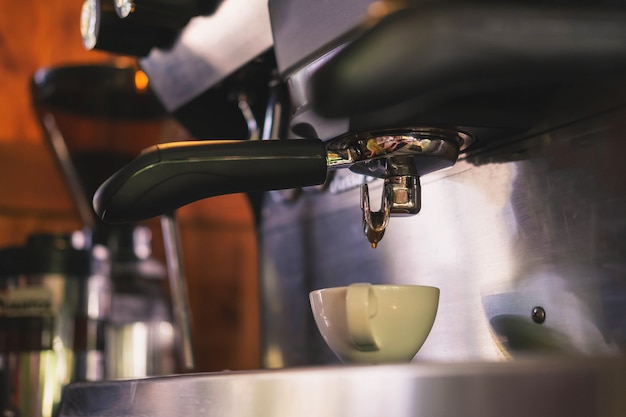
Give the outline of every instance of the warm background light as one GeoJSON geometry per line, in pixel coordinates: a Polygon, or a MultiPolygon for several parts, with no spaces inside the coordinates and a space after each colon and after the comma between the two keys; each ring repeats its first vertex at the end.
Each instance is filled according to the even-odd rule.
{"type": "Polygon", "coordinates": [[[141,70],[137,70],[134,77],[135,87],[138,91],[144,91],[148,88],[149,80],[147,75],[141,70]]]}
{"type": "MultiPolygon", "coordinates": [[[[101,62],[119,63],[121,58],[95,51],[86,51],[82,44],[79,23],[83,0],[16,1],[0,0],[0,247],[23,244],[28,235],[36,232],[71,231],[83,227],[60,172],[46,143],[31,104],[30,80],[36,70],[43,67],[101,62]]],[[[198,371],[217,371],[225,369],[249,369],[259,367],[257,269],[255,229],[250,208],[244,195],[238,194],[198,202],[179,211],[179,222],[193,315],[198,371]]],[[[154,253],[163,259],[163,251],[157,221],[150,223],[155,235],[154,253]]],[[[139,71],[135,79],[138,90],[147,88],[147,77],[139,71]]]]}

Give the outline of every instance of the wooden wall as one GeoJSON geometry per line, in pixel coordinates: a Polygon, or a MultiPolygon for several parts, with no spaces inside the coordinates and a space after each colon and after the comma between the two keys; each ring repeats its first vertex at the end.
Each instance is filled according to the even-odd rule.
{"type": "MultiPolygon", "coordinates": [[[[122,58],[83,49],[79,32],[79,19],[82,0],[13,1],[0,0],[0,247],[23,243],[28,235],[35,232],[69,231],[81,228],[82,224],[61,174],[47,145],[31,106],[29,87],[31,77],[38,68],[51,66],[114,61],[122,58]]],[[[255,231],[251,211],[244,195],[233,195],[204,200],[183,208],[178,212],[193,318],[197,371],[212,371],[226,369],[251,369],[259,367],[258,339],[257,260],[255,231]]],[[[163,259],[158,223],[148,222],[155,235],[154,254],[163,259]]]]}

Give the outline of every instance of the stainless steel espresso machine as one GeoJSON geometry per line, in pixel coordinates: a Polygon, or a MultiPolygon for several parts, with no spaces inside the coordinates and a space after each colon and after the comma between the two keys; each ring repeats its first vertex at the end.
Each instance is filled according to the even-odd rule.
{"type": "MultiPolygon", "coordinates": [[[[95,195],[95,210],[106,222],[127,222],[159,215],[198,199],[231,192],[249,192],[260,223],[263,370],[69,386],[61,412],[63,416],[165,415],[308,416],[444,416],[527,415],[622,416],[626,411],[626,292],[625,239],[626,185],[620,147],[626,126],[626,4],[620,1],[530,2],[372,1],[224,0],[209,12],[198,13],[180,28],[168,47],[152,43],[141,62],[163,104],[201,140],[150,148],[108,180],[95,195]],[[308,303],[309,290],[361,282],[433,285],[441,289],[438,314],[428,339],[410,364],[346,366],[339,363],[317,332],[308,303]]],[[[148,11],[148,2],[136,2],[134,11],[148,11]]]]}

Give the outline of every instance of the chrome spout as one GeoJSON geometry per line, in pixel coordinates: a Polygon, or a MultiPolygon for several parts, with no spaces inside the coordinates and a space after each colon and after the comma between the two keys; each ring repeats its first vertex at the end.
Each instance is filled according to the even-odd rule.
{"type": "Polygon", "coordinates": [[[371,244],[372,248],[376,248],[379,242],[382,238],[389,222],[390,212],[389,195],[383,191],[381,207],[381,210],[373,213],[370,209],[368,184],[362,184],[361,187],[361,204],[360,204],[363,215],[363,230],[366,237],[371,244]]]}
{"type": "Polygon", "coordinates": [[[438,128],[414,128],[402,130],[371,132],[355,135],[346,135],[333,140],[327,144],[327,164],[329,169],[348,168],[355,172],[384,179],[381,209],[373,213],[370,209],[368,185],[364,184],[361,188],[361,204],[364,234],[374,249],[378,246],[389,223],[390,216],[411,215],[419,213],[421,206],[421,190],[419,176],[452,166],[456,161],[461,150],[465,149],[472,141],[471,137],[458,131],[438,128]]]}

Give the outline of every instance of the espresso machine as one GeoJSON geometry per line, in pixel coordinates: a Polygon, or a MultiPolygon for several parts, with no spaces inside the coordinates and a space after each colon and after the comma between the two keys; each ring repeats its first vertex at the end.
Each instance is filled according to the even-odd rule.
{"type": "MultiPolygon", "coordinates": [[[[201,140],[151,147],[107,180],[95,194],[94,209],[105,222],[130,222],[163,214],[193,201],[225,193],[248,192],[257,214],[260,246],[263,370],[69,386],[61,412],[63,416],[165,415],[169,414],[261,416],[314,416],[530,415],[621,416],[625,412],[626,364],[623,357],[626,341],[625,193],[619,145],[626,121],[626,6],[622,1],[530,2],[375,1],[223,0],[214,9],[192,16],[165,48],[150,40],[140,61],[164,107],[201,140]],[[306,296],[313,290],[357,282],[430,285],[441,289],[439,308],[431,333],[411,363],[394,365],[341,365],[317,332],[306,296]],[[210,116],[220,110],[234,117],[210,116]]],[[[82,34],[87,40],[98,36],[104,27],[82,34]]],[[[138,15],[149,3],[135,3],[138,15]]]]}

